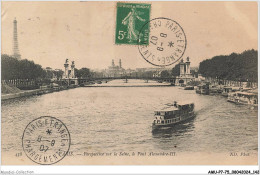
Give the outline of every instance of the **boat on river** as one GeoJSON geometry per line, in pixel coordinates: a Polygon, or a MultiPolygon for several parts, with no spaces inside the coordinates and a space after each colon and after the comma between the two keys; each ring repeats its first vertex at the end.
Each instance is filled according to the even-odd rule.
{"type": "Polygon", "coordinates": [[[172,127],[175,125],[185,121],[189,119],[191,119],[195,117],[194,108],[194,103],[177,103],[176,101],[172,104],[167,104],[160,109],[154,112],[155,118],[153,122],[152,127],[153,131],[160,128],[165,127],[172,127]]]}
{"type": "Polygon", "coordinates": [[[244,105],[248,105],[253,107],[256,108],[258,107],[258,94],[253,92],[246,92],[238,91],[236,92],[230,93],[229,92],[227,101],[230,102],[237,104],[244,105]]]}
{"type": "Polygon", "coordinates": [[[217,95],[222,94],[223,89],[218,86],[214,85],[210,85],[210,83],[208,82],[205,83],[197,86],[196,91],[196,93],[206,95],[217,95]]]}
{"type": "Polygon", "coordinates": [[[223,91],[224,90],[217,86],[213,85],[209,87],[209,95],[217,95],[222,94],[223,91]]]}
{"type": "Polygon", "coordinates": [[[222,96],[227,97],[228,97],[228,94],[232,92],[232,87],[228,86],[224,86],[226,87],[223,87],[222,96]]]}
{"type": "Polygon", "coordinates": [[[241,89],[243,88],[239,87],[225,86],[224,85],[223,90],[221,95],[225,97],[228,97],[228,93],[229,94],[233,92],[240,91],[246,91],[241,89]]]}
{"type": "Polygon", "coordinates": [[[184,90],[194,90],[194,86],[186,86],[185,85],[184,90]]]}
{"type": "Polygon", "coordinates": [[[196,89],[196,93],[198,94],[209,95],[209,83],[203,83],[205,84],[198,85],[196,89]]]}

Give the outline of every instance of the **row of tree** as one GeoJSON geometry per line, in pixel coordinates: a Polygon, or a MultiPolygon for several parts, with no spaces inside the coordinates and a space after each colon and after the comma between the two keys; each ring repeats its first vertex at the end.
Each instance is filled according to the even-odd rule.
{"type": "Polygon", "coordinates": [[[17,59],[7,55],[1,55],[1,73],[2,79],[6,80],[15,79],[30,79],[45,78],[46,76],[46,72],[40,65],[36,64],[32,61],[30,61],[26,59],[21,60],[17,60],[17,59]]]}
{"type": "Polygon", "coordinates": [[[199,73],[203,75],[205,77],[210,77],[220,79],[238,81],[246,81],[257,82],[258,60],[258,54],[256,50],[247,50],[240,54],[234,53],[227,55],[216,56],[210,59],[205,60],[200,63],[199,68],[199,73]]]}
{"type": "MultiPolygon", "coordinates": [[[[1,72],[2,78],[3,80],[24,79],[51,79],[55,78],[60,79],[62,78],[63,72],[62,70],[52,70],[52,69],[48,67],[45,69],[42,68],[41,65],[35,63],[26,59],[19,60],[15,58],[5,54],[4,54],[2,55],[1,56],[1,72]]],[[[90,69],[88,68],[83,68],[79,69],[75,69],[75,73],[76,77],[83,78],[92,78],[98,76],[100,76],[99,73],[90,71],[90,69]]]]}
{"type": "MultiPolygon", "coordinates": [[[[210,59],[205,60],[200,63],[199,68],[199,72],[202,76],[207,77],[230,80],[239,81],[248,81],[257,82],[257,55],[257,51],[253,50],[249,50],[239,54],[233,53],[229,55],[216,56],[210,59]]],[[[2,79],[8,80],[13,79],[50,79],[56,77],[59,79],[62,77],[63,71],[54,71],[50,69],[44,70],[40,65],[36,64],[32,61],[26,60],[28,59],[18,60],[7,55],[2,55],[1,60],[1,64],[2,68],[1,71],[2,75],[2,79]]],[[[102,73],[97,72],[93,72],[88,68],[82,68],[80,69],[75,69],[75,73],[76,77],[83,78],[88,78],[103,77],[102,73]]],[[[165,70],[161,72],[161,77],[166,77],[179,76],[180,72],[180,64],[178,64],[170,71],[165,70]]],[[[152,77],[154,72],[152,71],[142,73],[142,76],[147,77],[152,77]]],[[[136,76],[140,76],[136,71],[136,76]]]]}
{"type": "Polygon", "coordinates": [[[89,68],[84,67],[80,69],[76,69],[75,67],[75,76],[79,78],[98,78],[103,77],[103,73],[99,72],[95,72],[90,70],[89,68]]]}

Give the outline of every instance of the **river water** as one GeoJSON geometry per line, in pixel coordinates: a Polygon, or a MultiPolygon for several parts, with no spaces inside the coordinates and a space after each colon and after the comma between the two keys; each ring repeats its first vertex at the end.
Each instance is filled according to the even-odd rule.
{"type": "MultiPolygon", "coordinates": [[[[71,151],[82,153],[84,151],[92,152],[133,151],[165,151],[174,150],[178,152],[203,152],[226,153],[237,151],[242,152],[248,152],[251,154],[257,154],[258,149],[257,130],[258,126],[257,114],[257,110],[252,110],[245,106],[240,106],[227,102],[227,99],[221,96],[208,96],[196,94],[195,91],[186,91],[179,87],[166,86],[164,87],[83,87],[37,96],[10,100],[2,102],[2,152],[9,152],[22,151],[21,141],[23,132],[27,124],[37,117],[44,116],[53,116],[64,122],[70,132],[71,136],[71,151]],[[163,104],[175,101],[189,100],[194,102],[196,115],[195,119],[180,125],[174,128],[169,128],[153,134],[151,126],[154,118],[153,114],[155,109],[163,104]]],[[[124,80],[113,80],[106,85],[122,84],[124,80]]],[[[132,83],[144,85],[142,80],[129,80],[128,85],[132,83]]]]}

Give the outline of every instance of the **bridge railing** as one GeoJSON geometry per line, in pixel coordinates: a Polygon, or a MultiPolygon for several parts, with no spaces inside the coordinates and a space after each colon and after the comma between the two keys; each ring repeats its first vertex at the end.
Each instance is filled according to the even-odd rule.
{"type": "Polygon", "coordinates": [[[119,79],[135,79],[148,80],[161,81],[166,82],[170,82],[174,83],[176,79],[175,77],[136,77],[130,76],[127,76],[123,77],[106,77],[90,78],[80,78],[78,79],[80,84],[85,82],[100,81],[104,81],[108,80],[107,81],[119,79]]]}
{"type": "Polygon", "coordinates": [[[1,84],[3,85],[5,84],[9,86],[16,87],[20,89],[33,89],[38,87],[36,81],[33,79],[14,79],[10,80],[1,80],[1,84]]]}

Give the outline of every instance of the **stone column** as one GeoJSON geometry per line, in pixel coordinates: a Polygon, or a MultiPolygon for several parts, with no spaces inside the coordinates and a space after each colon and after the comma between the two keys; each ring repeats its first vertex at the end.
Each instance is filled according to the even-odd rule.
{"type": "Polygon", "coordinates": [[[66,59],[64,66],[65,67],[64,78],[69,78],[68,75],[69,74],[68,71],[69,64],[68,63],[68,59],[66,59]]]}
{"type": "Polygon", "coordinates": [[[122,63],[120,58],[119,61],[119,68],[122,68],[122,63]]]}
{"type": "Polygon", "coordinates": [[[190,72],[190,64],[189,57],[187,57],[186,66],[186,74],[188,74],[189,76],[190,72]]]}
{"type": "Polygon", "coordinates": [[[74,61],[72,61],[71,68],[71,78],[75,78],[75,66],[74,61]]]}
{"type": "Polygon", "coordinates": [[[184,70],[185,62],[184,64],[183,60],[181,60],[180,67],[180,77],[184,76],[185,74],[184,70]]]}

